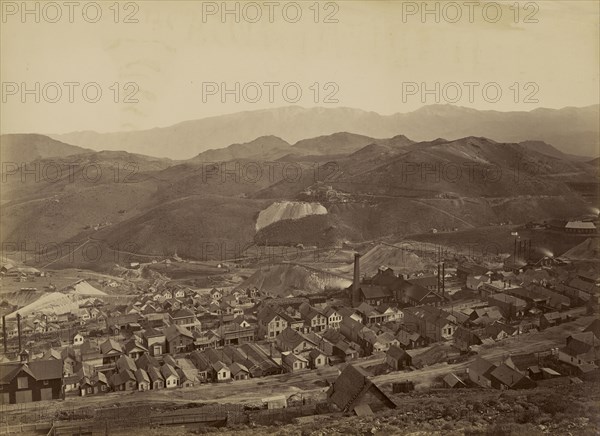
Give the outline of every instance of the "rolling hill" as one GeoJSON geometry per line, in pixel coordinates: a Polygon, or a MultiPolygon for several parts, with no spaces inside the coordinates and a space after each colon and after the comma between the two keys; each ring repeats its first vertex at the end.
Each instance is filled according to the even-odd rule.
{"type": "Polygon", "coordinates": [[[119,151],[88,152],[36,160],[40,166],[56,164],[73,166],[74,172],[64,172],[59,177],[21,180],[18,176],[9,177],[2,187],[2,242],[37,244],[82,244],[92,239],[110,251],[126,245],[135,253],[147,256],[171,256],[176,253],[184,258],[203,260],[231,259],[242,255],[245,247],[253,244],[293,246],[299,244],[336,248],[347,242],[362,242],[434,231],[458,232],[501,223],[524,223],[531,220],[575,217],[589,212],[591,204],[583,194],[598,185],[598,170],[587,162],[576,159],[543,142],[507,143],[471,136],[453,140],[439,139],[417,143],[401,135],[379,139],[342,132],[308,139],[292,145],[274,136],[260,137],[246,144],[236,143],[225,149],[211,151],[188,161],[175,161],[119,151]],[[244,173],[244,167],[258,163],[278,164],[275,173],[254,179],[244,173]],[[207,163],[204,159],[223,159],[228,171],[207,176],[207,163]],[[319,204],[307,212],[273,204],[319,204]],[[292,179],[281,169],[286,165],[298,172],[292,179]],[[326,214],[313,214],[322,207],[326,214]],[[239,166],[241,173],[230,172],[239,166]],[[282,155],[285,160],[272,160],[282,155]]]}
{"type": "Polygon", "coordinates": [[[14,162],[18,163],[27,162],[31,162],[40,159],[56,157],[60,158],[82,153],[91,152],[92,150],[68,144],[51,138],[47,136],[36,134],[6,134],[0,136],[0,160],[3,162],[14,162]]]}

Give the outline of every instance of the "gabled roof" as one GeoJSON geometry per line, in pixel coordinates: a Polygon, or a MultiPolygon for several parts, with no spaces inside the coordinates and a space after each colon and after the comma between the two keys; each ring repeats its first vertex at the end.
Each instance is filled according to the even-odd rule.
{"type": "Polygon", "coordinates": [[[449,312],[439,308],[432,306],[425,305],[421,306],[409,307],[404,309],[405,315],[409,314],[421,319],[425,319],[432,323],[436,323],[441,322],[445,323],[449,322],[451,323],[455,323],[455,316],[449,312]]]}
{"type": "Polygon", "coordinates": [[[418,277],[410,279],[406,281],[417,285],[419,285],[426,288],[429,287],[433,286],[437,286],[438,282],[438,277],[436,276],[425,276],[421,277],[418,277]]]}
{"type": "Polygon", "coordinates": [[[491,371],[490,375],[499,381],[503,384],[509,387],[514,387],[525,379],[527,379],[527,377],[503,363],[492,371],[491,371]]]}
{"type": "Polygon", "coordinates": [[[119,386],[129,381],[136,381],[135,373],[130,370],[127,370],[113,374],[111,378],[111,382],[113,386],[119,386]]]}
{"type": "Polygon", "coordinates": [[[247,367],[239,363],[235,362],[229,366],[232,375],[234,376],[241,372],[244,372],[249,373],[249,371],[247,367]]]}
{"type": "Polygon", "coordinates": [[[313,348],[313,349],[309,351],[308,356],[309,357],[313,360],[314,360],[320,356],[325,356],[327,355],[317,348],[313,348]]]}
{"type": "Polygon", "coordinates": [[[549,321],[562,320],[568,319],[568,314],[564,313],[556,312],[549,312],[542,315],[543,318],[549,321]]]}
{"type": "Polygon", "coordinates": [[[343,335],[338,331],[340,330],[332,329],[331,328],[324,331],[320,334],[324,339],[334,344],[341,340],[345,339],[343,335]]]}
{"type": "Polygon", "coordinates": [[[63,364],[62,360],[51,359],[49,360],[43,360],[31,361],[27,363],[15,362],[0,364],[0,384],[9,384],[22,370],[35,379],[39,381],[45,380],[62,379],[63,375],[63,364]]]}
{"type": "Polygon", "coordinates": [[[539,362],[537,356],[533,353],[524,353],[518,354],[510,355],[508,359],[510,359],[516,370],[523,372],[528,370],[531,367],[539,366],[538,365],[539,362]]]}
{"type": "Polygon", "coordinates": [[[335,314],[341,315],[340,311],[332,307],[329,306],[325,308],[325,309],[323,312],[324,315],[329,318],[331,316],[335,314]]]}
{"type": "Polygon", "coordinates": [[[392,333],[390,332],[383,332],[377,336],[376,341],[382,344],[389,344],[392,342],[396,341],[396,339],[392,333]]]}
{"type": "Polygon", "coordinates": [[[422,338],[420,334],[415,332],[409,332],[405,330],[401,330],[397,333],[396,337],[400,342],[402,345],[409,346],[411,341],[415,342],[422,338]]]}
{"type": "Polygon", "coordinates": [[[470,345],[478,345],[482,343],[481,338],[474,332],[464,327],[458,326],[453,335],[455,339],[458,339],[470,345]]]}
{"type": "Polygon", "coordinates": [[[122,353],[122,348],[120,344],[116,341],[112,339],[108,339],[100,345],[100,349],[103,355],[104,354],[108,354],[112,352],[118,353],[122,353]]]}
{"type": "Polygon", "coordinates": [[[182,326],[173,324],[165,329],[165,334],[167,341],[172,342],[176,338],[180,336],[184,336],[193,339],[193,335],[190,330],[182,326]]]}
{"type": "Polygon", "coordinates": [[[299,361],[308,364],[308,359],[299,354],[295,354],[291,352],[285,352],[283,353],[282,354],[282,360],[286,361],[288,363],[292,363],[296,361],[299,361]]]}
{"type": "Polygon", "coordinates": [[[513,305],[518,308],[519,307],[526,307],[527,303],[523,300],[514,296],[502,293],[498,293],[491,295],[487,298],[493,300],[502,302],[504,303],[513,305]]]}
{"type": "Polygon", "coordinates": [[[149,375],[144,369],[138,368],[135,373],[136,380],[138,383],[145,382],[150,383],[150,379],[149,375]]]}
{"type": "Polygon", "coordinates": [[[177,310],[171,313],[170,316],[173,319],[185,318],[194,317],[195,315],[192,311],[187,308],[184,307],[177,310]]]}
{"type": "Polygon", "coordinates": [[[304,341],[311,343],[313,346],[317,346],[314,342],[309,339],[305,337],[300,333],[295,330],[289,327],[285,328],[276,338],[282,345],[292,349],[295,348],[304,341]]]}
{"type": "Polygon", "coordinates": [[[91,380],[93,383],[97,383],[108,384],[108,382],[107,378],[105,374],[101,372],[97,372],[97,373],[93,375],[91,380]]]}
{"type": "Polygon", "coordinates": [[[61,350],[51,348],[44,354],[44,358],[47,359],[55,359],[60,360],[62,359],[62,355],[61,350]]]}
{"type": "Polygon", "coordinates": [[[164,380],[164,378],[159,367],[150,366],[147,371],[150,378],[152,382],[154,382],[158,380],[164,380]]]}
{"type": "Polygon", "coordinates": [[[362,302],[356,309],[357,311],[366,316],[369,316],[370,314],[377,315],[381,315],[374,307],[365,302],[362,302]]]}
{"type": "Polygon", "coordinates": [[[179,377],[181,381],[190,381],[194,383],[199,382],[199,380],[197,376],[196,371],[192,370],[186,368],[186,369],[179,368],[177,371],[179,377]]]}
{"type": "Polygon", "coordinates": [[[163,362],[170,365],[174,368],[178,368],[179,367],[178,363],[174,357],[168,354],[164,356],[163,357],[163,362]]]}
{"type": "Polygon", "coordinates": [[[487,326],[484,330],[486,337],[497,337],[501,332],[505,332],[507,335],[512,336],[517,330],[511,326],[498,321],[496,321],[491,324],[487,326]]]}
{"type": "Polygon", "coordinates": [[[407,358],[411,358],[410,357],[407,352],[403,349],[395,345],[391,345],[389,349],[386,354],[388,356],[395,360],[399,360],[407,358]]]}
{"type": "Polygon", "coordinates": [[[592,331],[584,331],[586,332],[576,333],[571,335],[567,338],[567,342],[576,341],[581,342],[587,344],[591,346],[599,346],[600,344],[592,331]]]}
{"type": "Polygon", "coordinates": [[[387,288],[382,286],[376,285],[371,285],[361,284],[359,288],[360,292],[361,292],[365,299],[369,299],[388,298],[392,296],[392,292],[387,288]]]}
{"type": "Polygon", "coordinates": [[[160,367],[160,364],[157,359],[147,353],[145,353],[139,357],[138,358],[135,363],[138,368],[141,368],[147,371],[149,370],[149,367],[160,367]]]}
{"type": "MultiPolygon", "coordinates": [[[[301,313],[302,317],[306,320],[311,320],[320,316],[323,317],[325,316],[310,305],[307,311],[306,309],[303,313],[301,310],[301,313]]],[[[302,310],[302,305],[301,308],[302,310]]]]}
{"type": "Polygon", "coordinates": [[[466,386],[464,382],[454,374],[452,373],[448,373],[443,379],[443,380],[449,387],[466,386]]]}
{"type": "Polygon", "coordinates": [[[596,319],[584,329],[583,332],[592,332],[596,338],[596,339],[600,339],[600,319],[596,319]]]}
{"type": "Polygon", "coordinates": [[[229,370],[228,366],[224,363],[220,361],[218,361],[216,362],[211,364],[211,368],[212,367],[214,371],[218,372],[225,369],[225,370],[229,370]]]}
{"type": "Polygon", "coordinates": [[[415,301],[420,302],[426,297],[433,292],[424,287],[418,284],[406,281],[402,284],[401,289],[404,293],[405,296],[415,301]]]}
{"type": "Polygon", "coordinates": [[[579,221],[569,221],[565,226],[565,228],[570,229],[578,229],[595,230],[596,226],[591,222],[579,221]]]}
{"type": "Polygon", "coordinates": [[[176,370],[172,366],[168,364],[164,364],[161,368],[161,373],[165,379],[171,376],[177,377],[178,378],[179,377],[176,370]]]}
{"type": "Polygon", "coordinates": [[[146,338],[150,338],[164,336],[164,332],[160,330],[152,328],[148,328],[144,330],[143,336],[146,338]]]}
{"type": "Polygon", "coordinates": [[[138,350],[142,351],[147,352],[148,350],[145,346],[138,342],[134,339],[130,339],[123,346],[125,353],[129,353],[134,350],[138,350]]]}
{"type": "Polygon", "coordinates": [[[368,378],[369,374],[363,369],[357,366],[351,365],[347,365],[332,385],[328,393],[329,399],[341,409],[347,411],[353,410],[356,403],[371,389],[378,391],[379,396],[383,397],[387,402],[390,407],[394,408],[395,404],[368,378]]]}
{"type": "Polygon", "coordinates": [[[126,355],[121,355],[118,360],[117,359],[116,365],[119,371],[129,370],[133,372],[137,371],[137,367],[134,360],[128,356],[126,355]]]}
{"type": "Polygon", "coordinates": [[[489,273],[489,269],[484,266],[472,263],[463,263],[457,267],[457,271],[460,271],[468,274],[475,275],[485,275],[488,271],[489,273]]]}
{"type": "Polygon", "coordinates": [[[258,319],[262,322],[266,324],[272,321],[275,317],[279,315],[273,308],[269,306],[266,306],[262,309],[261,309],[257,316],[258,319]]]}
{"type": "Polygon", "coordinates": [[[469,372],[474,372],[483,376],[489,378],[490,373],[496,368],[496,365],[480,357],[477,357],[474,362],[470,364],[468,368],[469,372]]]}

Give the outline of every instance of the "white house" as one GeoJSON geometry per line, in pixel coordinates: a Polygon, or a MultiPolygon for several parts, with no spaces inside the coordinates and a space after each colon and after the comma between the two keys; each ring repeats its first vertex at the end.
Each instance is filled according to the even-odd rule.
{"type": "Polygon", "coordinates": [[[73,345],[79,345],[83,344],[84,340],[84,336],[79,333],[78,333],[73,336],[73,345]]]}

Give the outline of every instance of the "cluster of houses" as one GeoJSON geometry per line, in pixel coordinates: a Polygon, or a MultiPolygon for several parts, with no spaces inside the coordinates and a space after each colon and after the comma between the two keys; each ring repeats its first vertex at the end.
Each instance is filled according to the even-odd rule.
{"type": "Polygon", "coordinates": [[[548,355],[548,353],[530,353],[514,354],[504,357],[498,365],[479,356],[468,366],[466,374],[462,377],[452,373],[446,375],[443,379],[444,386],[448,388],[462,388],[470,386],[499,389],[529,389],[538,386],[555,386],[563,384],[583,383],[587,380],[600,380],[600,320],[594,320],[591,324],[578,333],[567,336],[565,346],[555,350],[550,350],[550,354],[554,356],[557,364],[550,367],[543,365],[545,361],[542,355],[548,355]]]}
{"type": "MultiPolygon", "coordinates": [[[[72,333],[69,347],[52,348],[37,360],[25,355],[11,372],[14,376],[1,382],[10,391],[15,374],[28,373],[32,385],[49,382],[30,367],[33,362],[63,362],[59,376],[64,392],[91,395],[114,391],[148,390],[195,386],[200,383],[234,381],[339,364],[376,353],[386,353],[385,362],[394,372],[412,366],[412,358],[406,351],[439,342],[452,341],[455,348],[465,353],[475,346],[502,340],[531,329],[547,328],[572,319],[574,307],[597,308],[600,280],[594,273],[558,275],[552,268],[543,266],[515,271],[492,271],[480,265],[463,264],[456,269],[456,278],[464,290],[451,293],[446,291],[444,266],[436,275],[407,278],[386,267],[381,267],[373,277],[360,279],[359,255],[355,259],[354,280],[348,291],[350,303],[318,296],[285,298],[272,298],[255,288],[196,292],[182,286],[169,288],[163,284],[155,284],[123,305],[107,304],[99,299],[88,299],[73,315],[36,314],[24,324],[32,322],[32,328],[48,331],[48,324],[76,321],[82,328],[72,333]],[[85,326],[93,322],[103,325],[101,337],[95,340],[85,326]]],[[[489,386],[527,387],[532,376],[509,362],[491,366],[478,358],[469,374],[472,383],[489,386]]],[[[588,330],[571,336],[558,354],[560,360],[578,368],[597,369],[598,324],[588,330]]],[[[30,397],[17,396],[19,383],[14,391],[2,399],[8,402],[19,402],[25,398],[48,398],[50,391],[33,390],[30,397]]],[[[455,375],[448,375],[448,383],[458,386],[464,382],[455,375]]],[[[554,375],[542,369],[544,375],[554,375]]],[[[364,389],[371,389],[365,381],[364,389]]]]}
{"type": "Polygon", "coordinates": [[[202,383],[232,381],[281,373],[281,367],[260,347],[255,344],[245,344],[238,347],[227,346],[219,350],[211,349],[202,351],[196,350],[188,354],[175,356],[168,354],[153,356],[144,350],[143,344],[135,344],[123,347],[118,343],[110,339],[93,350],[80,350],[79,358],[72,367],[65,364],[65,376],[64,380],[65,392],[75,392],[82,396],[100,394],[112,391],[143,391],[197,386],[202,383]],[[86,354],[92,352],[102,357],[102,363],[92,364],[86,354]],[[75,370],[69,374],[70,369],[75,370]]]}
{"type": "Polygon", "coordinates": [[[579,374],[592,376],[598,373],[600,362],[600,320],[596,319],[580,333],[573,334],[567,337],[565,346],[558,350],[558,360],[578,369],[577,370],[579,374]]]}
{"type": "Polygon", "coordinates": [[[37,277],[41,277],[45,276],[45,272],[41,271],[36,268],[27,266],[16,266],[8,262],[5,262],[0,267],[0,277],[8,277],[13,278],[17,281],[32,281],[33,278],[37,277]]]}
{"type": "MultiPolygon", "coordinates": [[[[78,310],[72,312],[62,313],[57,313],[53,311],[35,312],[23,317],[20,326],[22,336],[27,336],[35,334],[53,333],[60,332],[66,329],[92,325],[96,323],[101,324],[105,323],[108,317],[109,309],[104,308],[105,303],[101,300],[97,298],[90,298],[81,304],[78,310]]],[[[14,320],[7,330],[7,337],[10,339],[15,338],[19,335],[19,330],[14,320]]]]}
{"type": "MultiPolygon", "coordinates": [[[[188,353],[170,354],[161,351],[170,331],[165,334],[150,328],[124,342],[113,339],[98,341],[87,339],[78,344],[60,349],[51,349],[38,359],[31,360],[27,351],[20,352],[20,362],[1,365],[2,375],[0,386],[3,403],[14,403],[61,398],[68,393],[86,396],[121,391],[141,391],[195,386],[201,383],[222,382],[274,375],[282,372],[281,363],[272,358],[269,352],[259,345],[251,343],[214,349],[196,350],[188,353]],[[28,383],[18,380],[26,375],[32,378],[28,383]],[[52,390],[44,391],[42,386],[50,386],[52,390]],[[20,391],[31,391],[27,396],[20,391]]],[[[167,330],[183,330],[182,326],[170,326],[167,330]]]]}

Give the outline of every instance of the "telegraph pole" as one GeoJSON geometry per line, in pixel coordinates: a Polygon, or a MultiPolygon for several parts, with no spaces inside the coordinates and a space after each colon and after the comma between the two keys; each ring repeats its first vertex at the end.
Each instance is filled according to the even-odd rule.
{"type": "Polygon", "coordinates": [[[18,339],[18,346],[19,354],[22,350],[21,333],[21,317],[20,313],[17,313],[16,316],[17,321],[18,339]]]}

